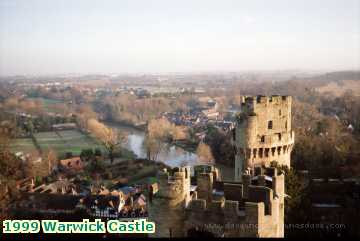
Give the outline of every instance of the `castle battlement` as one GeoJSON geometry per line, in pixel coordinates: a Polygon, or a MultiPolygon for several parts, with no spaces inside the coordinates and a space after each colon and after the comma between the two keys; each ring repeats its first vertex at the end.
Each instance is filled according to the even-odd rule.
{"type": "Polygon", "coordinates": [[[197,178],[198,182],[196,191],[192,191],[192,198],[185,209],[186,213],[186,222],[185,229],[196,228],[202,230],[206,230],[213,233],[217,236],[234,237],[283,237],[284,201],[284,173],[278,173],[276,168],[271,167],[267,168],[257,167],[255,171],[257,175],[255,176],[243,173],[243,183],[231,183],[221,182],[213,183],[214,187],[208,188],[212,183],[211,179],[212,173],[201,174],[197,178]],[[213,223],[219,224],[216,230],[209,229],[213,223]],[[236,228],[230,226],[235,224],[236,228]]]}
{"type": "Polygon", "coordinates": [[[256,166],[261,165],[270,166],[271,162],[275,161],[281,165],[286,165],[290,168],[290,156],[295,139],[295,134],[291,127],[292,120],[291,117],[291,104],[292,100],[291,96],[257,96],[251,97],[247,96],[242,98],[242,109],[237,121],[237,125],[233,134],[233,143],[236,148],[235,175],[235,180],[240,181],[242,172],[248,168],[252,169],[256,166]]]}
{"type": "Polygon", "coordinates": [[[166,182],[171,182],[176,179],[182,179],[185,174],[186,173],[182,170],[181,169],[172,173],[170,173],[166,168],[164,169],[158,173],[158,176],[159,180],[166,182]]]}
{"type": "Polygon", "coordinates": [[[190,192],[189,168],[177,168],[170,171],[165,170],[159,173],[159,190],[150,204],[150,215],[154,220],[158,220],[157,224],[158,230],[157,235],[166,234],[171,229],[172,234],[178,237],[186,236],[189,230],[195,229],[206,230],[214,224],[218,224],[215,230],[207,230],[216,236],[235,237],[283,237],[284,193],[284,173],[279,173],[275,167],[256,167],[254,170],[255,175],[248,173],[243,173],[243,182],[222,182],[214,179],[218,174],[217,168],[212,168],[204,166],[193,168],[198,170],[195,174],[196,182],[191,187],[190,192]],[[232,224],[239,225],[234,229],[227,225],[232,224]]]}
{"type": "MultiPolygon", "coordinates": [[[[272,215],[271,204],[274,200],[277,200],[282,197],[275,195],[273,189],[265,186],[253,185],[249,185],[246,189],[246,196],[242,191],[244,188],[242,184],[237,184],[235,189],[230,190],[226,190],[224,196],[215,200],[208,200],[201,198],[197,198],[197,192],[194,192],[187,208],[188,211],[201,212],[221,213],[225,215],[230,215],[237,214],[235,215],[241,217],[245,216],[247,208],[252,210],[254,205],[260,203],[264,203],[264,215],[272,215]],[[227,196],[234,197],[233,191],[237,189],[241,192],[235,194],[237,200],[227,199],[226,200],[227,196]],[[229,193],[227,192],[232,191],[229,193]]],[[[265,184],[265,176],[262,176],[264,180],[265,184]]]]}
{"type": "Polygon", "coordinates": [[[271,96],[242,96],[241,103],[242,108],[241,112],[248,115],[253,116],[257,114],[261,114],[262,111],[266,109],[280,108],[284,109],[291,108],[292,101],[292,97],[290,96],[282,96],[275,95],[271,96]]]}
{"type": "Polygon", "coordinates": [[[166,169],[165,169],[161,171],[157,174],[159,189],[158,193],[156,193],[156,196],[164,198],[175,199],[177,199],[185,195],[189,188],[190,182],[190,168],[188,167],[179,167],[181,168],[176,168],[170,172],[166,169]]]}
{"type": "Polygon", "coordinates": [[[260,167],[255,170],[258,175],[254,176],[243,174],[243,183],[221,183],[221,190],[215,190],[212,184],[211,173],[202,173],[197,178],[197,189],[192,193],[192,197],[187,208],[187,212],[194,212],[198,215],[208,215],[205,213],[210,213],[214,215],[224,216],[234,218],[244,218],[249,213],[253,214],[254,212],[265,217],[265,216],[278,215],[277,207],[279,202],[283,202],[284,194],[284,176],[282,173],[278,173],[276,168],[260,168],[260,167]],[[264,206],[262,210],[260,206],[264,206]]]}
{"type": "Polygon", "coordinates": [[[228,219],[237,219],[241,220],[245,219],[247,215],[253,215],[255,210],[260,215],[267,216],[271,215],[265,211],[265,204],[262,202],[248,202],[242,203],[238,201],[234,200],[225,200],[225,199],[214,201],[208,202],[204,199],[192,199],[189,205],[185,210],[189,213],[195,212],[197,216],[204,215],[204,218],[211,213],[211,215],[218,215],[220,220],[222,216],[228,219]]]}
{"type": "Polygon", "coordinates": [[[291,104],[292,99],[291,96],[278,96],[280,95],[264,96],[259,95],[257,96],[242,96],[241,101],[241,105],[247,107],[252,107],[254,108],[263,106],[268,105],[291,104]]]}

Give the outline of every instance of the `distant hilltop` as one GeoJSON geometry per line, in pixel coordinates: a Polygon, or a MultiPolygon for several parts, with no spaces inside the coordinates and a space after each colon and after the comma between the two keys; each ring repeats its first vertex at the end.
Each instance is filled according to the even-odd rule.
{"type": "Polygon", "coordinates": [[[358,71],[346,71],[330,72],[320,75],[309,78],[309,79],[322,81],[330,81],[349,80],[360,80],[360,70],[358,71]]]}

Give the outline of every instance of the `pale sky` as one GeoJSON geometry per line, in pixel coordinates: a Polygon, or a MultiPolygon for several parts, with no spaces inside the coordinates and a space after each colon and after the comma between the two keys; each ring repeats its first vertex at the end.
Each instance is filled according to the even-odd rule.
{"type": "Polygon", "coordinates": [[[360,0],[354,0],[196,0],[24,0],[0,0],[0,75],[31,74],[157,72],[272,70],[292,69],[313,70],[320,69],[331,70],[360,69],[360,0]]]}

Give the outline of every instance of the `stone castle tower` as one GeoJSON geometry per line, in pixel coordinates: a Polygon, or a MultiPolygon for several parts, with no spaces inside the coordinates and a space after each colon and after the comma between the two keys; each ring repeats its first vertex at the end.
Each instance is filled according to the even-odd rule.
{"type": "Polygon", "coordinates": [[[268,97],[264,96],[248,97],[243,96],[241,106],[242,110],[237,119],[237,126],[234,131],[233,136],[233,142],[236,149],[235,168],[235,181],[240,181],[243,172],[248,170],[252,173],[255,166],[270,166],[271,162],[275,161],[280,165],[286,165],[290,168],[290,156],[294,142],[294,132],[291,127],[291,105],[292,101],[291,96],[272,96],[268,97]]]}
{"type": "Polygon", "coordinates": [[[190,200],[190,167],[180,167],[169,171],[166,169],[157,173],[158,184],[158,190],[151,190],[150,195],[157,194],[153,197],[149,198],[149,203],[148,207],[150,220],[155,221],[156,225],[156,233],[149,235],[152,237],[183,237],[185,214],[185,208],[190,200]]]}
{"type": "Polygon", "coordinates": [[[205,235],[211,233],[213,237],[284,237],[284,200],[285,194],[284,177],[284,173],[278,173],[276,168],[267,168],[257,167],[254,172],[254,176],[247,174],[242,174],[243,183],[225,182],[217,182],[213,172],[206,173],[202,173],[196,177],[197,181],[197,189],[192,193],[190,202],[186,209],[186,216],[185,227],[186,235],[191,236],[191,233],[198,232],[199,236],[205,235]]]}
{"type": "MultiPolygon", "coordinates": [[[[165,170],[158,173],[158,190],[154,190],[153,196],[149,200],[149,219],[156,224],[155,233],[150,237],[275,237],[284,237],[284,204],[285,190],[283,173],[278,173],[277,169],[272,167],[268,168],[256,167],[253,175],[243,173],[242,178],[242,183],[220,181],[217,168],[210,166],[200,166],[203,171],[195,171],[194,182],[190,181],[190,171],[188,167],[176,168],[171,171],[165,170]]],[[[200,169],[196,165],[194,169],[200,169]]]]}
{"type": "Polygon", "coordinates": [[[235,171],[235,182],[229,182],[221,181],[217,168],[210,166],[194,166],[194,176],[190,177],[190,167],[182,167],[163,171],[158,173],[158,181],[156,190],[150,188],[148,207],[150,220],[156,222],[156,232],[150,236],[157,237],[205,237],[209,236],[216,237],[284,237],[284,215],[285,179],[284,174],[275,167],[271,167],[271,163],[275,161],[280,165],[286,165],[290,167],[290,156],[294,141],[294,133],[291,128],[291,96],[274,96],[268,97],[259,96],[255,97],[242,97],[242,109],[237,121],[237,126],[233,134],[233,143],[236,148],[235,171]]]}

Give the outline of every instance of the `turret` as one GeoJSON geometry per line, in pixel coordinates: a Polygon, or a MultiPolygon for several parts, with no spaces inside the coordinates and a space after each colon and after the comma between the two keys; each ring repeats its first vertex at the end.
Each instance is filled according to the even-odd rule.
{"type": "Polygon", "coordinates": [[[238,116],[233,142],[236,148],[235,169],[235,181],[241,181],[241,174],[249,168],[252,172],[254,167],[263,165],[268,167],[274,161],[281,165],[286,165],[290,168],[290,156],[294,142],[294,133],[291,128],[291,105],[292,101],[291,96],[258,96],[256,97],[245,97],[242,101],[242,111],[238,116]]]}
{"type": "Polygon", "coordinates": [[[184,210],[190,199],[190,167],[182,167],[180,168],[174,168],[171,173],[165,169],[157,174],[158,184],[158,192],[153,194],[152,195],[151,202],[148,206],[149,212],[149,220],[155,222],[156,226],[156,233],[149,235],[153,237],[180,237],[184,236],[183,231],[183,227],[185,216],[184,210]]]}

